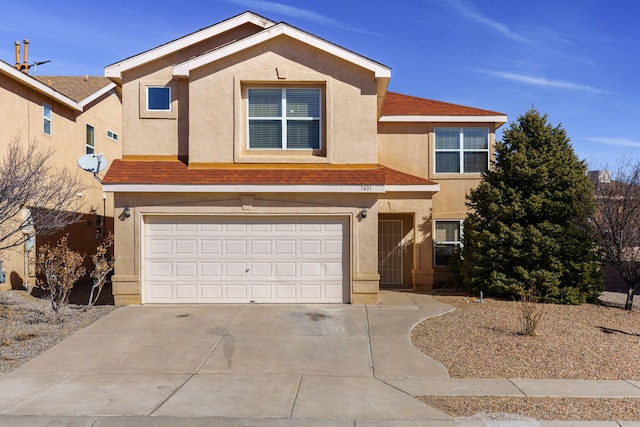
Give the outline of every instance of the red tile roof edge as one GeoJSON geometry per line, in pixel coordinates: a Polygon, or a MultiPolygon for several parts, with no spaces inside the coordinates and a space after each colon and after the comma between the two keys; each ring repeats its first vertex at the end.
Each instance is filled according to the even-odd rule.
{"type": "Polygon", "coordinates": [[[392,92],[388,91],[385,96],[381,111],[382,116],[418,115],[453,116],[485,116],[506,115],[503,113],[487,110],[423,98],[392,92]]]}
{"type": "Polygon", "coordinates": [[[410,185],[438,185],[433,181],[389,168],[382,165],[370,169],[356,168],[319,168],[307,169],[274,167],[266,164],[264,168],[190,169],[183,163],[178,161],[132,161],[114,160],[103,180],[103,184],[108,185],[128,184],[135,185],[410,185]]]}

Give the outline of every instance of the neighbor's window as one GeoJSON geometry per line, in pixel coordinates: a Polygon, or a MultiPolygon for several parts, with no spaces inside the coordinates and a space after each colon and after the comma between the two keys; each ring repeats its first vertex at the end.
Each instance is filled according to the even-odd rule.
{"type": "Polygon", "coordinates": [[[489,167],[489,132],[488,128],[435,128],[435,173],[475,173],[486,172],[489,167]]]}
{"type": "Polygon", "coordinates": [[[118,141],[118,134],[117,134],[110,130],[107,130],[107,136],[110,140],[111,139],[115,141],[118,141]]]}
{"type": "Polygon", "coordinates": [[[434,266],[447,266],[451,257],[461,245],[462,221],[435,221],[435,235],[434,266]]]}
{"type": "Polygon", "coordinates": [[[45,103],[44,105],[43,103],[43,132],[48,135],[51,135],[52,119],[52,110],[50,105],[45,103]]]}
{"type": "Polygon", "coordinates": [[[165,87],[147,86],[147,111],[171,111],[171,87],[165,87]]]}
{"type": "Polygon", "coordinates": [[[95,153],[95,131],[93,126],[87,124],[86,127],[86,140],[85,144],[86,148],[86,154],[91,154],[95,153]]]}
{"type": "Polygon", "coordinates": [[[321,116],[321,89],[307,88],[305,89],[248,89],[248,132],[249,138],[248,145],[249,149],[283,149],[287,150],[306,149],[318,150],[321,146],[321,132],[320,128],[321,116]]]}

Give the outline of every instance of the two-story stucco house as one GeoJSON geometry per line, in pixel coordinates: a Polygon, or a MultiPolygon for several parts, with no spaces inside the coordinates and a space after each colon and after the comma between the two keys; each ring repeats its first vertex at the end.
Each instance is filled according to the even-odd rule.
{"type": "Polygon", "coordinates": [[[0,289],[18,288],[27,285],[32,287],[35,283],[33,260],[39,245],[53,242],[68,232],[70,247],[87,255],[85,266],[92,267],[90,257],[95,251],[103,236],[113,229],[113,196],[103,192],[102,185],[89,173],[79,170],[77,162],[81,156],[91,153],[102,153],[109,161],[121,157],[121,128],[122,112],[118,86],[105,77],[75,76],[32,76],[27,73],[29,69],[27,62],[21,63],[16,52],[17,60],[14,66],[0,60],[0,155],[4,155],[11,141],[18,138],[26,148],[31,140],[44,150],[52,150],[51,165],[77,172],[86,189],[77,196],[77,211],[83,215],[81,221],[66,228],[54,236],[35,236],[35,246],[23,245],[2,251],[0,255],[7,280],[0,285],[0,289]]]}
{"type": "Polygon", "coordinates": [[[104,180],[105,190],[114,194],[117,266],[112,282],[116,304],[147,303],[285,302],[376,303],[381,285],[427,290],[446,273],[446,260],[460,239],[460,222],[465,216],[465,193],[479,182],[481,172],[489,168],[496,128],[506,122],[504,114],[387,92],[391,70],[386,66],[296,28],[248,12],[106,67],[105,75],[123,87],[123,159],[113,163],[104,180]]]}

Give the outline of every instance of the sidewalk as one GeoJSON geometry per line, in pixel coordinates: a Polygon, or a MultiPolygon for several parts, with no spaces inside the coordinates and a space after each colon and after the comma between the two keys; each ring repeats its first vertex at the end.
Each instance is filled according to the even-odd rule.
{"type": "Polygon", "coordinates": [[[640,422],[563,422],[505,421],[454,419],[417,401],[414,397],[426,395],[477,396],[536,396],[640,398],[640,381],[531,380],[527,379],[450,379],[444,366],[415,349],[409,338],[410,329],[425,318],[444,314],[453,308],[426,295],[400,292],[382,292],[380,304],[367,306],[321,305],[138,306],[119,309],[12,372],[0,377],[0,426],[210,426],[428,426],[609,426],[640,427],[640,422]]]}

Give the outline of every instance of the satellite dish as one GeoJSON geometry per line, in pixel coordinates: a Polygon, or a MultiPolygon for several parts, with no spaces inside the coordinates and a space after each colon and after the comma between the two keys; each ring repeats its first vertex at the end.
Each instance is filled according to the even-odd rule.
{"type": "Polygon", "coordinates": [[[106,159],[103,154],[88,154],[83,156],[78,159],[78,164],[80,168],[84,170],[95,174],[103,170],[107,167],[108,163],[106,159]]]}

